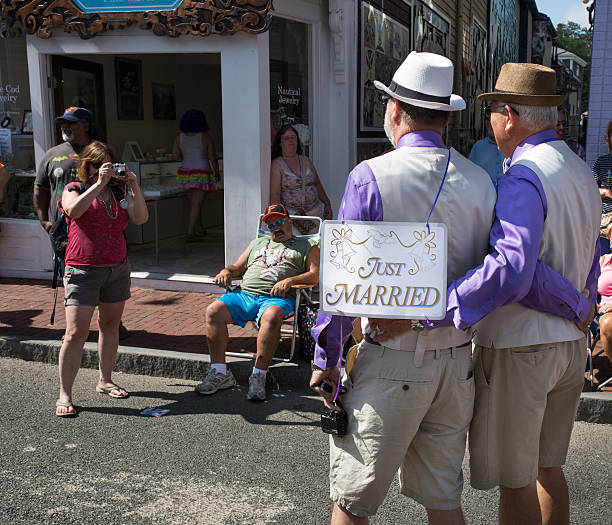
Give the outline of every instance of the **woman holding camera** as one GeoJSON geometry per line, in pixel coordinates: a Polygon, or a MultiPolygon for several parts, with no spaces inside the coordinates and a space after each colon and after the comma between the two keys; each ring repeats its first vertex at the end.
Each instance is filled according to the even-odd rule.
{"type": "Polygon", "coordinates": [[[99,380],[95,391],[117,398],[128,397],[128,392],[114,383],[111,378],[118,347],[118,328],[126,300],[130,297],[130,268],[127,258],[126,242],[123,232],[129,221],[137,225],[145,223],[148,219],[148,210],[135,174],[122,165],[113,167],[114,154],[106,144],[95,141],[84,148],[79,157],[78,182],[69,183],[63,191],[60,206],[70,219],[65,260],[66,264],[64,277],[66,330],[59,357],[60,392],[56,405],[56,416],[77,416],[72,401],[72,388],[80,365],[84,344],[88,337],[91,319],[96,305],[99,313],[98,328],[99,380]]]}

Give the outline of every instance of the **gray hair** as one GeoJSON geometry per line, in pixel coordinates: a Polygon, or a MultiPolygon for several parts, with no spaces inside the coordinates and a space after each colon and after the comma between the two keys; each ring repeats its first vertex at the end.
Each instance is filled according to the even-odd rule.
{"type": "Polygon", "coordinates": [[[519,114],[519,118],[523,125],[530,130],[538,130],[546,128],[555,127],[557,122],[557,107],[555,106],[546,107],[525,105],[512,103],[507,103],[501,102],[508,105],[517,111],[514,111],[519,114]]]}
{"type": "Polygon", "coordinates": [[[403,122],[413,129],[416,125],[429,124],[435,124],[443,127],[446,126],[450,118],[450,112],[447,111],[437,110],[415,106],[399,101],[401,110],[400,114],[403,122]]]}

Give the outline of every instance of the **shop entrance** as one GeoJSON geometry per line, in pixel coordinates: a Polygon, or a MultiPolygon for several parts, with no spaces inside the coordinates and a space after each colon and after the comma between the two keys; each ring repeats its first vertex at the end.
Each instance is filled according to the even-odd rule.
{"type": "MultiPolygon", "coordinates": [[[[221,62],[219,53],[161,54],[143,55],[111,54],[85,54],[53,57],[54,80],[53,85],[54,114],[59,116],[67,106],[86,106],[96,115],[95,138],[106,141],[121,161],[126,162],[139,178],[149,209],[150,220],[143,227],[130,225],[126,231],[129,257],[134,277],[185,280],[210,280],[224,265],[223,152],[223,126],[221,104],[221,62]],[[180,132],[181,117],[190,109],[198,109],[205,114],[208,127],[206,133],[213,143],[219,167],[216,192],[210,186],[188,187],[177,179],[177,170],[181,167],[180,148],[178,158],[173,153],[173,145],[180,132]],[[188,234],[192,205],[197,206],[198,200],[202,202],[199,211],[194,206],[195,228],[188,234]]],[[[205,148],[208,157],[211,149],[205,148]]]]}

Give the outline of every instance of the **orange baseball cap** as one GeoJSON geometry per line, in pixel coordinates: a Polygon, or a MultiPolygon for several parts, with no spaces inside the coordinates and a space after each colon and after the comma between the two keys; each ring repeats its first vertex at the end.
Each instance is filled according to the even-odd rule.
{"type": "Polygon", "coordinates": [[[272,216],[276,215],[286,217],[290,217],[284,205],[279,203],[277,204],[273,204],[269,205],[262,219],[265,222],[272,216]]]}

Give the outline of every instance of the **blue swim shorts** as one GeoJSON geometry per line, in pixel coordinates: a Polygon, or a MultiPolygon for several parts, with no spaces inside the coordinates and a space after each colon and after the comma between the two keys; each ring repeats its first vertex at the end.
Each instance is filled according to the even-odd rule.
{"type": "Polygon", "coordinates": [[[287,318],[293,312],[295,305],[295,299],[282,297],[276,297],[255,295],[239,289],[236,289],[221,296],[218,300],[222,301],[228,308],[236,324],[242,327],[244,327],[248,321],[255,321],[259,327],[260,319],[264,312],[269,306],[276,305],[280,306],[284,312],[284,318],[287,318]]]}

